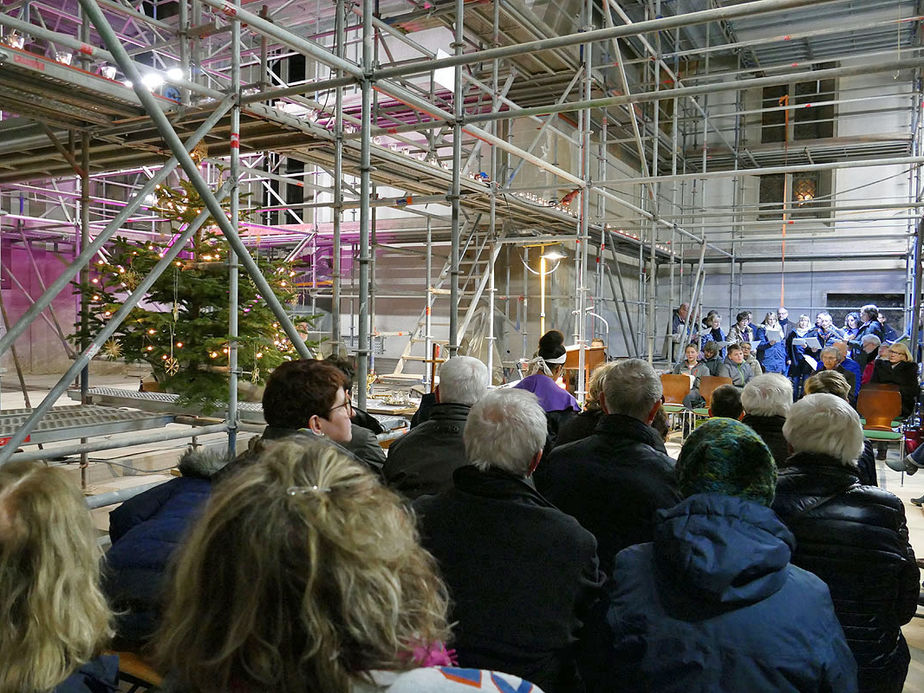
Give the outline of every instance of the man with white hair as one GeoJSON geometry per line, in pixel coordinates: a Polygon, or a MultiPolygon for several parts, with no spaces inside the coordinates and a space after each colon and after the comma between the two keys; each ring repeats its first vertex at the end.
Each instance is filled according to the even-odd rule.
{"type": "Polygon", "coordinates": [[[860,485],[855,461],[863,448],[863,433],[858,414],[844,399],[830,393],[809,394],[792,406],[782,431],[794,453],[788,458],[786,467],[779,472],[773,509],[795,536],[796,548],[792,563],[817,575],[828,585],[835,610],[858,666],[859,691],[901,692],[910,657],[899,627],[910,620],[916,612],[920,577],[909,538],[902,501],[882,488],[860,485]]]}
{"type": "Polygon", "coordinates": [[[470,408],[487,392],[488,375],[486,366],[476,358],[458,355],[446,361],[439,369],[439,382],[435,391],[437,403],[431,408],[429,418],[390,445],[383,471],[387,484],[409,499],[448,490],[452,485],[452,472],[465,464],[465,450],[463,440],[463,431],[470,408]]]}
{"type": "Polygon", "coordinates": [[[598,570],[595,538],[574,519],[557,509],[537,492],[528,479],[540,461],[546,438],[546,416],[535,395],[517,388],[489,392],[472,407],[463,433],[469,464],[454,470],[453,489],[415,501],[423,545],[436,557],[451,595],[454,643],[461,667],[502,669],[535,683],[549,693],[581,690],[575,674],[575,644],[589,608],[598,596],[604,578],[598,570]]]}
{"type": "Polygon", "coordinates": [[[745,414],[741,421],[752,428],[769,448],[778,467],[782,467],[789,455],[788,446],[782,432],[788,411],[792,403],[792,385],[789,379],[779,373],[767,373],[756,377],[746,384],[741,393],[741,401],[745,414]]]}
{"type": "Polygon", "coordinates": [[[659,376],[647,362],[637,359],[629,359],[617,363],[606,376],[600,398],[601,407],[604,412],[593,434],[581,440],[555,448],[547,460],[542,462],[535,475],[536,487],[555,505],[575,518],[596,537],[601,566],[608,574],[611,570],[616,553],[627,546],[653,540],[654,511],[673,506],[680,500],[671,458],[667,455],[661,437],[650,425],[662,402],[662,388],[659,376]]]}
{"type": "Polygon", "coordinates": [[[882,343],[880,337],[870,334],[863,336],[860,340],[860,349],[856,359],[859,365],[864,369],[864,373],[863,377],[865,377],[865,370],[868,365],[875,362],[880,347],[882,343]]]}

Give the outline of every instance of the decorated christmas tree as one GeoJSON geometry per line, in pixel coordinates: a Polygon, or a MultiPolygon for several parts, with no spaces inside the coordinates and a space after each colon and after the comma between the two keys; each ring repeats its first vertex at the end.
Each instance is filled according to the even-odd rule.
{"type": "MultiPolygon", "coordinates": [[[[229,300],[228,259],[232,251],[211,218],[196,232],[173,264],[156,281],[103,348],[103,357],[148,363],[161,390],[180,394],[180,403],[197,405],[210,412],[228,399],[229,361],[229,300]]],[[[92,265],[88,283],[76,285],[90,306],[87,339],[100,332],[126,296],[137,287],[176,239],[176,235],[159,242],[118,237],[107,249],[105,258],[92,265]]],[[[244,269],[240,270],[238,299],[238,364],[244,378],[259,385],[280,362],[300,357],[244,269]]],[[[183,179],[176,190],[158,185],[155,209],[171,222],[174,232],[179,234],[205,207],[193,185],[183,179]]],[[[295,270],[291,265],[253,253],[259,267],[282,304],[290,304],[296,299],[295,270]]],[[[310,318],[294,321],[300,332],[308,328],[310,318]]],[[[73,340],[80,342],[81,332],[79,322],[73,340]]]]}

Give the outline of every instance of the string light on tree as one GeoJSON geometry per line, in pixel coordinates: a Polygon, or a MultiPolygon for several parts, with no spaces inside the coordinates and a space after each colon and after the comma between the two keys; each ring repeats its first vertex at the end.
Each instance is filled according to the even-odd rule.
{"type": "MultiPolygon", "coordinates": [[[[105,357],[148,362],[161,389],[181,394],[181,401],[200,404],[205,411],[219,407],[228,397],[228,369],[231,347],[228,336],[229,311],[227,259],[232,251],[210,218],[193,236],[170,268],[156,280],[113,336],[115,347],[102,350],[105,357]]],[[[105,257],[96,261],[90,280],[78,288],[90,302],[91,310],[87,340],[100,332],[125,298],[166,254],[171,243],[117,237],[107,249],[105,257]]],[[[257,384],[282,361],[298,357],[297,352],[248,276],[242,274],[239,283],[239,307],[238,366],[257,384]]],[[[204,205],[193,185],[182,179],[176,188],[160,184],[155,190],[152,210],[169,220],[174,235],[194,220],[204,205]]],[[[297,272],[292,266],[256,253],[255,260],[281,303],[293,303],[297,296],[292,282],[297,272]]],[[[311,318],[296,321],[296,327],[305,332],[310,324],[311,318]]],[[[77,342],[80,337],[79,332],[71,337],[77,342]]]]}

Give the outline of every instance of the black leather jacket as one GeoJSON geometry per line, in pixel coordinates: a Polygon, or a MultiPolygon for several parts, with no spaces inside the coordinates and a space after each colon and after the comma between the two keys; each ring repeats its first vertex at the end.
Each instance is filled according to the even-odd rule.
{"type": "Polygon", "coordinates": [[[901,691],[909,659],[908,649],[899,627],[910,620],[916,611],[920,577],[908,536],[903,504],[896,496],[879,488],[860,485],[854,471],[825,455],[798,453],[789,458],[787,468],[780,469],[773,509],[797,538],[792,563],[817,575],[828,585],[837,615],[857,662],[861,691],[901,691]]]}

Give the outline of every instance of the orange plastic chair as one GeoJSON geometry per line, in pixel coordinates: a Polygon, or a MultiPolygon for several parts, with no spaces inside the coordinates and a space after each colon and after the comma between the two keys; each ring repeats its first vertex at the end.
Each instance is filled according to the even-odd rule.
{"type": "Polygon", "coordinates": [[[899,442],[899,456],[904,459],[905,451],[905,441],[904,430],[898,421],[898,431],[894,430],[893,425],[900,416],[902,403],[900,394],[897,390],[876,388],[868,389],[864,385],[860,391],[857,402],[857,409],[860,415],[865,421],[863,428],[865,437],[870,440],[882,444],[887,444],[891,442],[899,442]]]}
{"type": "Polygon", "coordinates": [[[891,431],[893,421],[901,415],[901,396],[897,390],[873,388],[867,390],[867,386],[863,386],[860,391],[857,402],[857,409],[859,413],[866,421],[864,429],[874,431],[891,431]]]}
{"type": "Polygon", "coordinates": [[[690,392],[691,386],[690,378],[686,375],[682,374],[664,374],[660,376],[662,384],[664,403],[674,405],[682,405],[684,397],[690,392]]]}
{"type": "Polygon", "coordinates": [[[662,407],[668,415],[680,415],[683,424],[687,424],[687,418],[691,412],[684,406],[683,401],[684,397],[690,392],[691,386],[690,378],[686,375],[682,374],[662,374],[661,377],[664,403],[662,407]]]}
{"type": "Polygon", "coordinates": [[[705,401],[707,410],[710,405],[714,390],[723,385],[732,384],[732,379],[728,377],[716,376],[702,376],[700,382],[700,386],[699,390],[701,395],[705,401]]]}

